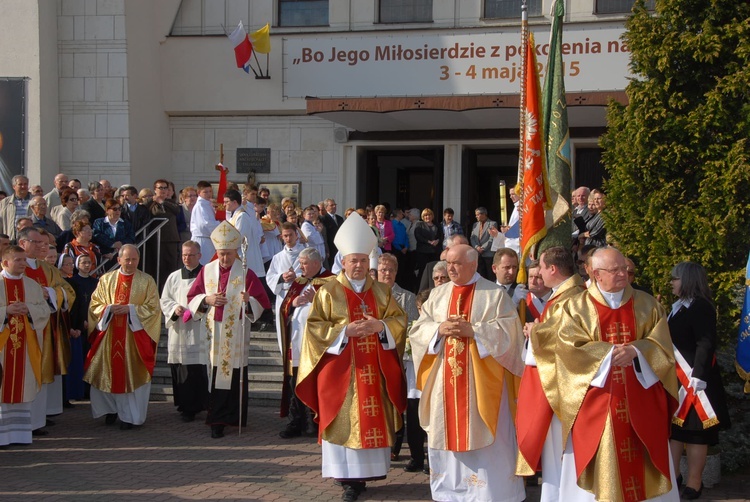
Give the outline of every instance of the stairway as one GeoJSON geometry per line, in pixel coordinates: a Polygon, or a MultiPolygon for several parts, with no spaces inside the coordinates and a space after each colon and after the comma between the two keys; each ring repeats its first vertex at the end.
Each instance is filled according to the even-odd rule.
{"type": "MultiPolygon", "coordinates": [[[[281,398],[282,378],[282,367],[275,328],[271,325],[267,330],[259,331],[253,331],[251,336],[248,374],[249,396],[249,405],[260,407],[279,407],[281,398]]],[[[167,363],[167,344],[168,336],[166,330],[163,326],[158,346],[150,397],[151,401],[173,401],[173,393],[170,368],[167,363]]]]}

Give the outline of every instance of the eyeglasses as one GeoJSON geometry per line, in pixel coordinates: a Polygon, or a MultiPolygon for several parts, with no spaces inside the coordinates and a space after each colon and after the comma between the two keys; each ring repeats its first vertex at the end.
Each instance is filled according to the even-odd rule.
{"type": "Polygon", "coordinates": [[[447,280],[449,279],[448,276],[444,276],[440,275],[442,276],[433,276],[433,281],[443,280],[447,280]]]}
{"type": "Polygon", "coordinates": [[[610,269],[606,269],[600,268],[595,270],[604,271],[605,271],[613,275],[616,275],[621,273],[626,274],[627,272],[627,268],[625,267],[614,267],[610,269]]]}
{"type": "Polygon", "coordinates": [[[76,202],[80,199],[76,198],[69,198],[68,201],[71,202],[76,202]]]}
{"type": "Polygon", "coordinates": [[[154,188],[161,190],[166,190],[170,187],[166,186],[157,186],[154,188]]]}
{"type": "Polygon", "coordinates": [[[119,211],[117,212],[121,211],[121,207],[110,207],[112,208],[108,208],[114,211],[119,211]]]}

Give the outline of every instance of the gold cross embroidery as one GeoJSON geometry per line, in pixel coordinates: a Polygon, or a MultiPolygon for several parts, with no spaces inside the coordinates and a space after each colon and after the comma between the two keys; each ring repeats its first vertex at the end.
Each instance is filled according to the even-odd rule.
{"type": "Polygon", "coordinates": [[[374,396],[369,396],[365,401],[362,407],[365,414],[369,417],[373,417],[378,416],[380,411],[380,407],[377,398],[374,396]]]}
{"type": "Polygon", "coordinates": [[[618,369],[613,370],[613,379],[616,383],[621,384],[623,384],[625,380],[625,374],[624,376],[625,368],[621,367],[616,368],[618,369]]]}
{"type": "Polygon", "coordinates": [[[366,385],[373,385],[375,382],[375,378],[376,374],[373,365],[367,364],[364,369],[360,375],[360,380],[366,385]]]}
{"type": "Polygon", "coordinates": [[[366,434],[365,438],[367,446],[373,448],[378,448],[383,446],[384,441],[384,436],[382,435],[382,431],[378,428],[371,428],[366,434]]]}
{"type": "Polygon", "coordinates": [[[619,451],[620,457],[628,462],[632,462],[638,457],[639,453],[639,449],[635,446],[630,438],[625,438],[621,443],[619,451]]]}
{"type": "Polygon", "coordinates": [[[238,287],[240,286],[242,282],[242,278],[238,276],[237,278],[231,280],[231,284],[236,287],[238,287]]]}
{"type": "Polygon", "coordinates": [[[359,351],[363,352],[368,354],[375,350],[376,341],[368,336],[366,337],[360,337],[357,341],[356,346],[359,351]]]}
{"type": "Polygon", "coordinates": [[[227,236],[225,235],[231,231],[229,227],[225,226],[221,226],[216,229],[225,237],[227,236]]]}
{"type": "Polygon", "coordinates": [[[621,399],[618,403],[615,410],[616,415],[619,420],[625,423],[629,423],[629,416],[625,399],[621,399]]]}
{"type": "Polygon", "coordinates": [[[634,476],[630,476],[627,481],[625,485],[625,491],[627,499],[635,501],[639,499],[639,493],[641,490],[641,486],[638,480],[634,476]]]}

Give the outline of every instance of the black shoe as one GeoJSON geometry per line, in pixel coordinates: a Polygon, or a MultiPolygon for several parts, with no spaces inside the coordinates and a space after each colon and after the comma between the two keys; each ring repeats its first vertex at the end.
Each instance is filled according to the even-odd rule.
{"type": "Polygon", "coordinates": [[[343,482],[342,485],[344,489],[342,496],[342,500],[349,502],[357,500],[360,494],[364,491],[366,491],[365,482],[343,482]]]}
{"type": "Polygon", "coordinates": [[[430,475],[430,469],[428,464],[425,464],[424,468],[423,469],[423,473],[429,475],[430,475]]]}
{"type": "Polygon", "coordinates": [[[133,428],[133,424],[127,422],[121,421],[120,426],[119,425],[120,430],[129,430],[133,428]]]}
{"type": "Polygon", "coordinates": [[[211,438],[216,439],[224,437],[224,425],[214,425],[212,426],[211,427],[211,438]]]}
{"type": "Polygon", "coordinates": [[[105,425],[114,425],[117,419],[118,414],[114,413],[110,413],[105,415],[105,425]]]}
{"type": "Polygon", "coordinates": [[[64,401],[63,404],[63,408],[68,409],[76,408],[75,407],[75,405],[69,401],[64,401]]]}
{"type": "Polygon", "coordinates": [[[35,437],[41,437],[46,436],[50,433],[48,431],[41,429],[37,429],[32,431],[32,436],[35,437]]]}
{"type": "Polygon", "coordinates": [[[45,427],[46,425],[47,427],[56,425],[56,422],[53,421],[49,419],[46,419],[45,427]]]}
{"type": "Polygon", "coordinates": [[[703,484],[701,481],[701,486],[697,491],[690,487],[686,486],[682,493],[682,498],[689,500],[697,499],[701,496],[703,488],[703,484]]]}
{"type": "Polygon", "coordinates": [[[683,477],[681,473],[676,479],[676,484],[679,490],[683,483],[683,477]]]}
{"type": "Polygon", "coordinates": [[[279,431],[279,436],[283,439],[289,439],[297,437],[300,437],[302,434],[300,430],[292,427],[287,427],[287,428],[280,432],[279,431]]]}
{"type": "Polygon", "coordinates": [[[195,420],[195,415],[196,414],[192,413],[183,412],[181,415],[181,420],[184,422],[191,422],[195,420]]]}
{"type": "Polygon", "coordinates": [[[404,471],[409,472],[415,472],[422,471],[424,468],[424,464],[419,464],[412,459],[408,463],[403,469],[404,471]]]}

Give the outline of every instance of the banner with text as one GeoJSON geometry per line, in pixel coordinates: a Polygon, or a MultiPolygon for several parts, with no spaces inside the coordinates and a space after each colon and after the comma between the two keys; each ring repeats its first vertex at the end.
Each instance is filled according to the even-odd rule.
{"type": "MultiPolygon", "coordinates": [[[[349,36],[284,38],[284,97],[333,97],[498,94],[517,94],[519,90],[520,52],[520,31],[499,33],[387,34],[349,36]]],[[[589,26],[566,26],[563,47],[566,92],[609,90],[624,90],[630,76],[628,65],[630,56],[627,46],[621,39],[624,27],[593,27],[589,26]]],[[[549,49],[549,26],[531,28],[537,40],[535,50],[542,79],[549,49]]]]}

